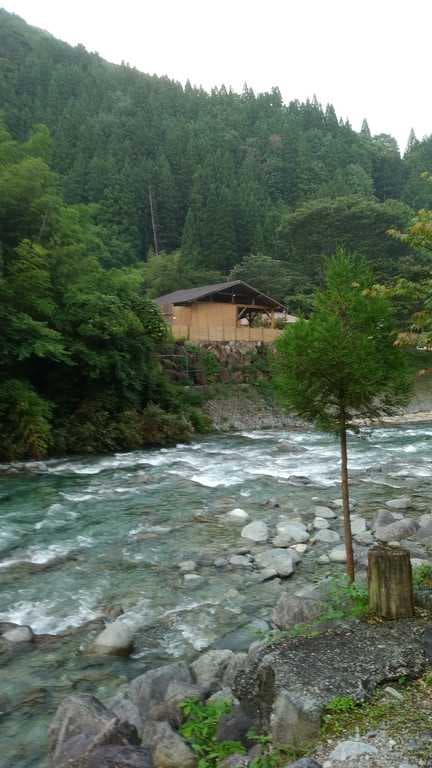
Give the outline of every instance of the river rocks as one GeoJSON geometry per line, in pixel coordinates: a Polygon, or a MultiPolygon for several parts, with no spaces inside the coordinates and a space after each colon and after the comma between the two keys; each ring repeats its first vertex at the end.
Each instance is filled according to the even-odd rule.
{"type": "Polygon", "coordinates": [[[258,578],[259,582],[263,583],[264,582],[272,580],[278,577],[278,575],[277,571],[273,568],[265,568],[259,571],[258,578]]]}
{"type": "Polygon", "coordinates": [[[276,527],[277,535],[274,540],[275,546],[288,546],[294,543],[304,543],[309,540],[310,536],[303,523],[299,522],[279,522],[276,527]],[[283,544],[278,544],[275,542],[287,542],[283,544]]]}
{"type": "MultiPolygon", "coordinates": [[[[144,747],[134,749],[127,747],[102,747],[94,752],[87,764],[87,768],[154,768],[154,763],[152,759],[150,748],[144,747]]],[[[82,763],[80,763],[80,768],[82,767],[82,763]]]]}
{"type": "MultiPolygon", "coordinates": [[[[420,520],[420,526],[416,534],[416,538],[422,541],[426,539],[432,539],[432,519],[421,522],[420,520]]],[[[423,516],[423,518],[425,517],[427,516],[423,516]]]]}
{"type": "Polygon", "coordinates": [[[365,519],[361,517],[357,516],[352,516],[351,521],[351,526],[352,536],[364,533],[367,529],[367,524],[365,519]]]}
{"type": "Polygon", "coordinates": [[[372,527],[375,531],[377,528],[381,528],[391,524],[402,517],[396,513],[392,512],[389,510],[379,510],[372,524],[372,527]]]}
{"type": "Polygon", "coordinates": [[[405,510],[412,506],[412,502],[409,496],[405,495],[385,502],[386,507],[392,510],[405,510]]]}
{"type": "Polygon", "coordinates": [[[211,695],[207,700],[207,704],[222,702],[230,704],[232,707],[238,705],[239,703],[235,698],[232,691],[229,687],[225,687],[211,695]]]}
{"type": "Polygon", "coordinates": [[[303,757],[296,761],[288,764],[283,767],[285,768],[322,768],[321,764],[314,759],[309,757],[303,757]]]}
{"type": "Polygon", "coordinates": [[[248,768],[251,764],[251,762],[248,755],[237,753],[227,757],[220,762],[219,763],[219,768],[248,768]]]}
{"type": "Polygon", "coordinates": [[[29,643],[33,641],[34,635],[32,629],[28,626],[16,626],[4,632],[2,636],[4,640],[12,644],[16,644],[29,643]]]}
{"type": "Polygon", "coordinates": [[[313,527],[318,530],[322,529],[326,529],[330,527],[330,523],[328,519],[322,518],[320,517],[316,517],[313,522],[313,527]]]}
{"type": "MultiPolygon", "coordinates": [[[[332,508],[341,511],[343,510],[343,503],[342,499],[335,499],[327,503],[332,508]]],[[[357,501],[353,498],[350,497],[350,510],[354,509],[357,505],[357,501]]]]}
{"type": "Polygon", "coordinates": [[[321,518],[329,520],[337,518],[337,512],[334,510],[324,506],[315,506],[314,509],[315,516],[321,518]]]}
{"type": "Polygon", "coordinates": [[[375,533],[376,538],[380,541],[386,542],[395,541],[400,541],[405,538],[414,535],[418,528],[418,523],[414,520],[410,518],[403,518],[403,519],[395,521],[385,526],[376,528],[375,533]]]}
{"type": "Polygon", "coordinates": [[[141,718],[145,719],[151,707],[163,701],[165,697],[170,684],[175,682],[189,684],[193,683],[192,676],[188,665],[184,662],[176,662],[155,669],[149,670],[133,680],[129,685],[129,697],[132,702],[137,705],[141,718]]]}
{"type": "Polygon", "coordinates": [[[186,573],[183,578],[183,582],[185,586],[193,588],[200,586],[203,581],[204,581],[203,577],[198,574],[194,573],[186,573]]]}
{"type": "Polygon", "coordinates": [[[196,684],[209,693],[215,692],[222,684],[224,674],[233,655],[231,650],[226,649],[222,650],[217,650],[209,651],[201,656],[192,663],[191,667],[195,680],[196,684]]]}
{"type": "Polygon", "coordinates": [[[299,558],[297,553],[283,549],[272,549],[266,550],[256,555],[255,560],[259,568],[266,569],[272,569],[276,572],[278,576],[287,577],[291,575],[294,571],[294,565],[296,561],[296,557],[299,558]]]}
{"type": "Polygon", "coordinates": [[[347,740],[339,743],[329,756],[331,760],[342,761],[350,760],[353,758],[363,755],[370,755],[377,754],[378,751],[376,747],[365,742],[351,740],[347,740]]]}
{"type": "Polygon", "coordinates": [[[334,548],[329,552],[329,558],[331,562],[342,563],[346,563],[346,550],[344,544],[334,548]]]}
{"type": "Polygon", "coordinates": [[[252,747],[254,743],[247,735],[254,724],[254,719],[237,705],[232,711],[222,716],[218,722],[217,731],[217,740],[221,742],[228,741],[235,741],[240,743],[247,747],[252,747]]]}
{"type": "MultiPolygon", "coordinates": [[[[256,618],[226,634],[214,643],[213,649],[228,649],[234,651],[237,657],[240,652],[247,651],[250,645],[256,638],[260,634],[264,634],[269,631],[270,627],[269,622],[256,618]]],[[[227,670],[229,669],[233,660],[230,660],[227,670]]],[[[224,684],[231,684],[224,682],[224,684]]]]}
{"type": "MultiPolygon", "coordinates": [[[[234,654],[230,659],[223,675],[222,684],[226,687],[232,688],[232,686],[236,677],[239,672],[244,670],[247,664],[248,657],[246,652],[240,652],[234,654]]],[[[261,631],[264,631],[264,624],[268,632],[269,627],[266,622],[261,622],[261,631]]],[[[255,626],[255,632],[258,632],[258,624],[253,625],[252,623],[247,627],[255,626]]]]}
{"type": "Polygon", "coordinates": [[[107,626],[95,639],[90,649],[92,653],[100,655],[128,655],[132,647],[134,631],[128,624],[120,620],[116,620],[107,626]]]}
{"type": "Polygon", "coordinates": [[[243,528],[241,532],[242,537],[255,542],[266,542],[269,537],[269,532],[268,527],[266,523],[262,521],[255,521],[250,523],[243,528]]]}
{"type": "Polygon", "coordinates": [[[270,731],[272,738],[272,743],[278,747],[286,744],[297,745],[306,744],[319,734],[322,711],[322,707],[316,698],[306,692],[299,694],[282,690],[276,697],[273,704],[270,722],[270,731]]]}
{"type": "MultiPolygon", "coordinates": [[[[92,745],[100,747],[104,745],[139,745],[139,740],[135,728],[128,723],[121,721],[97,699],[89,694],[79,696],[69,696],[62,701],[49,727],[48,738],[49,748],[54,764],[60,766],[65,759],[76,758],[85,753],[91,751],[92,745]]],[[[83,763],[84,767],[89,764],[83,763]]]]}
{"type": "Polygon", "coordinates": [[[374,544],[375,543],[375,539],[373,533],[369,530],[367,530],[363,533],[355,534],[355,541],[360,544],[366,546],[370,546],[374,544]]]}
{"type": "Polygon", "coordinates": [[[184,573],[187,573],[195,571],[197,567],[197,563],[195,561],[190,560],[186,561],[180,562],[178,566],[180,571],[184,573]]]}
{"type": "Polygon", "coordinates": [[[252,559],[250,555],[233,555],[229,560],[229,564],[236,567],[252,567],[252,559]]]}
{"type": "Polygon", "coordinates": [[[340,536],[338,532],[328,529],[317,530],[314,534],[314,539],[319,542],[326,543],[335,543],[340,541],[340,536]]]}
{"type": "Polygon", "coordinates": [[[173,728],[166,722],[159,722],[149,721],[144,725],[143,738],[143,743],[152,748],[153,768],[195,768],[197,760],[192,750],[173,728]]]}
{"type": "Polygon", "coordinates": [[[290,549],[296,552],[300,555],[304,554],[308,549],[308,545],[304,543],[299,543],[301,544],[296,544],[291,546],[290,549]]]}
{"type": "Polygon", "coordinates": [[[312,599],[294,596],[284,592],[280,596],[278,601],[272,613],[272,618],[273,622],[278,629],[287,630],[298,624],[308,623],[319,615],[323,609],[322,604],[318,599],[310,598],[312,599]]]}
{"type": "Polygon", "coordinates": [[[137,705],[129,699],[128,692],[122,691],[118,693],[108,702],[110,710],[122,721],[127,722],[136,728],[138,735],[141,734],[143,726],[143,720],[141,716],[137,705]]]}
{"type": "Polygon", "coordinates": [[[224,519],[230,522],[238,523],[242,523],[250,517],[249,513],[244,510],[240,508],[236,508],[225,514],[224,519]]]}
{"type": "MultiPolygon", "coordinates": [[[[181,706],[183,702],[189,699],[204,700],[204,692],[199,686],[173,681],[168,687],[164,700],[160,703],[153,705],[148,713],[148,719],[158,721],[165,721],[169,722],[171,726],[178,728],[184,722],[185,716],[181,706]]],[[[142,733],[142,728],[137,732],[142,733]]]]}

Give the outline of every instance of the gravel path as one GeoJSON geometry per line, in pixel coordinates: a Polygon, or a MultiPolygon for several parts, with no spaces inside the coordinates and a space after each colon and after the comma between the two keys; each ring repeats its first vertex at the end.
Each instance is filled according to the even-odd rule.
{"type": "Polygon", "coordinates": [[[314,752],[312,756],[325,768],[337,768],[353,766],[357,768],[432,768],[432,674],[428,673],[421,679],[407,686],[402,685],[386,688],[368,704],[349,713],[339,713],[329,718],[324,729],[337,732],[330,735],[314,752]],[[376,748],[377,753],[359,755],[345,761],[333,759],[332,754],[337,745],[343,741],[352,739],[376,748]]]}

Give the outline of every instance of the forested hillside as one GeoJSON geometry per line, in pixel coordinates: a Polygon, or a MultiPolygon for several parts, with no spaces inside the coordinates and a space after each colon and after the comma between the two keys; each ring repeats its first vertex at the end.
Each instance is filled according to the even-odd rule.
{"type": "Polygon", "coordinates": [[[365,120],[360,134],[338,118],[332,106],[323,107],[315,101],[283,103],[278,89],[257,96],[246,86],[240,95],[222,87],[211,92],[141,73],[127,65],[113,66],[80,46],[73,48],[0,8],[0,457],[42,456],[49,452],[87,451],[129,448],[183,436],[202,424],[186,392],[170,384],[158,361],[166,329],[151,298],[174,289],[216,281],[228,275],[244,279],[287,303],[291,312],[308,312],[314,287],[320,282],[323,257],[342,245],[369,258],[381,283],[400,277],[416,281],[428,276],[428,258],[412,250],[410,241],[388,236],[388,230],[405,230],[416,208],[432,206],[432,186],[426,172],[432,172],[432,138],[418,142],[413,135],[402,158],[391,135],[372,136],[365,120]]]}
{"type": "MultiPolygon", "coordinates": [[[[406,155],[401,159],[395,139],[388,135],[371,136],[366,120],[360,133],[338,118],[331,104],[324,109],[317,101],[283,103],[279,90],[257,95],[247,86],[240,95],[222,87],[211,92],[141,73],[127,65],[113,66],[80,46],[74,48],[27,24],[17,17],[0,10],[0,103],[6,125],[15,137],[26,140],[34,124],[47,124],[53,140],[52,167],[60,174],[66,203],[98,203],[97,219],[107,231],[103,261],[106,266],[122,266],[145,260],[153,243],[150,197],[154,207],[159,251],[170,253],[181,249],[181,256],[166,261],[174,283],[204,282],[207,271],[227,273],[251,253],[261,253],[285,263],[284,298],[306,291],[319,270],[320,256],[340,244],[365,251],[375,259],[379,277],[396,274],[408,254],[402,245],[390,242],[385,234],[389,226],[402,227],[410,217],[410,208],[432,206],[432,187],[423,180],[420,173],[432,170],[432,138],[420,143],[411,135],[406,155]]],[[[162,291],[167,287],[167,269],[156,263],[148,280],[150,293],[159,292],[158,279],[163,276],[162,291]]]]}

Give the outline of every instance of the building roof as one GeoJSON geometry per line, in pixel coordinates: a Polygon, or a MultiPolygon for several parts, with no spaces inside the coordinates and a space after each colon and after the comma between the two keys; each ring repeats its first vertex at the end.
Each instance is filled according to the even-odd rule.
{"type": "Polygon", "coordinates": [[[259,304],[277,309],[281,309],[285,310],[285,307],[277,300],[267,296],[243,281],[237,280],[187,289],[179,290],[156,298],[155,302],[161,305],[185,305],[217,295],[228,298],[236,295],[241,299],[238,303],[246,304],[253,303],[252,300],[259,298],[259,304]],[[236,288],[242,290],[236,292],[236,288]]]}

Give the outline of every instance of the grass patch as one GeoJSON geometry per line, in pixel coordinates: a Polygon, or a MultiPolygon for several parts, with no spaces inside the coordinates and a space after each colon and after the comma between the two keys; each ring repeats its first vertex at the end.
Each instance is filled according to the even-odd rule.
{"type": "Polygon", "coordinates": [[[432,588],[432,565],[424,564],[413,569],[413,584],[414,590],[417,590],[427,588],[432,588]]]}
{"type": "Polygon", "coordinates": [[[369,731],[384,728],[389,737],[399,738],[403,732],[405,742],[411,738],[419,743],[419,748],[411,753],[414,760],[430,756],[431,744],[429,738],[422,747],[421,738],[422,733],[429,734],[432,715],[432,672],[428,672],[421,678],[413,682],[405,681],[392,685],[403,698],[395,697],[382,689],[376,692],[367,703],[359,704],[351,700],[342,703],[340,699],[329,704],[323,717],[321,732],[321,740],[330,739],[340,739],[356,733],[363,735],[369,731]]]}
{"type": "Polygon", "coordinates": [[[197,768],[216,768],[223,759],[233,754],[245,754],[246,750],[239,742],[231,741],[217,741],[218,724],[221,717],[231,711],[232,707],[231,703],[226,701],[219,701],[204,704],[200,701],[195,699],[189,699],[182,703],[181,707],[187,719],[180,729],[180,735],[188,742],[198,758],[197,768]]]}
{"type": "Polygon", "coordinates": [[[276,630],[256,634],[267,644],[274,644],[289,638],[300,637],[317,637],[323,630],[322,626],[330,622],[365,618],[368,614],[368,592],[366,586],[360,583],[350,584],[345,576],[333,579],[328,581],[323,611],[314,619],[307,623],[297,624],[287,630],[276,630]]]}

